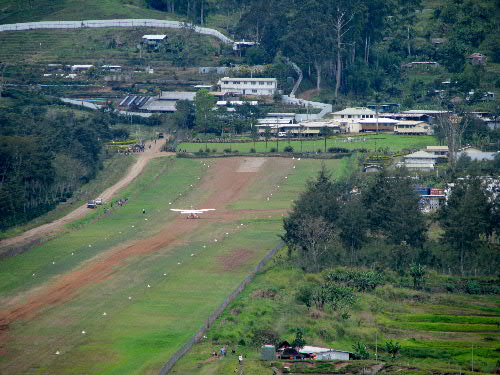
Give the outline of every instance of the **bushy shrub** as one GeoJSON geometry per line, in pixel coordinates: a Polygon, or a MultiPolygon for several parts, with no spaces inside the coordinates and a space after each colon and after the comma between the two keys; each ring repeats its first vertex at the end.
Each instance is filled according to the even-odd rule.
{"type": "Polygon", "coordinates": [[[292,146],[287,146],[284,148],[284,152],[294,152],[294,150],[292,146]]]}
{"type": "Polygon", "coordinates": [[[255,328],[251,333],[251,344],[256,347],[260,347],[260,346],[268,344],[273,345],[278,345],[280,340],[279,333],[271,327],[263,327],[261,328],[255,328]]]}
{"type": "Polygon", "coordinates": [[[229,148],[225,148],[223,151],[225,152],[223,153],[230,153],[233,151],[229,148]]]}
{"type": "Polygon", "coordinates": [[[256,152],[255,148],[251,148],[250,151],[250,153],[256,153],[256,152]]]}
{"type": "Polygon", "coordinates": [[[277,149],[273,147],[273,148],[270,149],[270,152],[273,153],[277,152],[277,149]]]}
{"type": "Polygon", "coordinates": [[[382,285],[386,282],[385,277],[380,273],[372,270],[354,269],[339,267],[325,274],[325,280],[330,283],[339,283],[355,289],[360,292],[372,291],[378,286],[382,285]]]}
{"type": "Polygon", "coordinates": [[[329,149],[328,147],[328,152],[331,153],[348,153],[349,151],[348,149],[337,147],[330,147],[329,149]]]}
{"type": "Polygon", "coordinates": [[[217,152],[217,149],[213,148],[215,149],[212,149],[212,152],[215,153],[217,152]]]}

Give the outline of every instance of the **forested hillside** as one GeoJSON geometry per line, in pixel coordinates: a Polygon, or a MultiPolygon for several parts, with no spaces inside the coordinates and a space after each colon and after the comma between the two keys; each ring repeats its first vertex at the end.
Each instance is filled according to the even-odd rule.
{"type": "Polygon", "coordinates": [[[93,178],[106,155],[103,151],[103,143],[115,136],[122,136],[123,132],[110,129],[110,125],[117,123],[117,118],[107,112],[76,112],[59,104],[59,100],[51,99],[36,92],[28,92],[9,89],[4,91],[0,101],[0,230],[24,222],[44,213],[61,201],[71,197],[76,188],[93,178]]]}
{"type": "Polygon", "coordinates": [[[289,57],[302,68],[311,88],[324,89],[323,99],[338,101],[341,96],[353,100],[394,100],[409,105],[420,103],[433,103],[439,106],[448,104],[456,95],[463,100],[470,90],[497,90],[500,83],[497,76],[500,46],[498,31],[499,7],[492,1],[476,0],[416,1],[408,0],[374,1],[276,0],[175,1],[159,0],[148,0],[149,6],[164,11],[178,14],[196,23],[218,27],[239,39],[256,41],[260,45],[247,50],[247,63],[271,63],[281,56],[289,57]],[[487,65],[473,65],[467,62],[467,56],[476,52],[487,55],[487,65]],[[420,68],[406,64],[413,61],[437,62],[439,66],[420,68]]]}

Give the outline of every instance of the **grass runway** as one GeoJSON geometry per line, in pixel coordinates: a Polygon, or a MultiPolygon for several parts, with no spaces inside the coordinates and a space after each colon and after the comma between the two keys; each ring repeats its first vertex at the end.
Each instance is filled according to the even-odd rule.
{"type": "MultiPolygon", "coordinates": [[[[114,206],[111,212],[95,211],[71,226],[79,228],[29,251],[0,263],[0,318],[9,328],[1,331],[0,344],[1,353],[0,372],[12,374],[30,373],[73,374],[155,374],[168,359],[202,324],[209,315],[277,242],[281,226],[281,216],[291,204],[292,199],[302,190],[306,179],[315,175],[321,165],[320,161],[312,160],[294,161],[276,158],[269,159],[225,206],[212,216],[198,220],[182,221],[167,208],[195,205],[208,201],[224,202],[224,191],[217,191],[225,184],[235,184],[230,174],[225,174],[226,181],[218,182],[212,172],[219,162],[239,163],[242,159],[193,160],[187,159],[161,158],[151,162],[144,174],[118,195],[130,199],[122,208],[114,206]],[[81,278],[82,285],[65,295],[72,275],[85,275],[88,268],[102,269],[107,261],[122,251],[128,256],[118,260],[97,280],[81,278]],[[183,229],[184,224],[192,228],[165,245],[160,244],[150,252],[139,247],[147,241],[149,247],[159,233],[170,235],[169,228],[183,229]],[[66,280],[57,291],[58,298],[48,294],[49,304],[33,305],[34,297],[66,280]],[[14,319],[17,306],[35,307],[14,319]],[[133,253],[127,246],[136,248],[133,253]]],[[[336,174],[344,173],[350,159],[325,161],[336,174]]]]}

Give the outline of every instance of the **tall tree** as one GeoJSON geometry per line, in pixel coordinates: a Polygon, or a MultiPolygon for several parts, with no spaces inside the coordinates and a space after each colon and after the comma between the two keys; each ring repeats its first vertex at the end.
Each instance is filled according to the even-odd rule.
{"type": "Polygon", "coordinates": [[[214,113],[213,109],[216,103],[216,98],[209,91],[205,89],[201,89],[196,93],[194,101],[195,111],[195,123],[199,130],[204,131],[207,138],[208,132],[208,128],[214,117],[214,113]]]}
{"type": "Polygon", "coordinates": [[[442,237],[442,241],[455,253],[458,261],[460,273],[464,276],[467,268],[466,262],[471,262],[479,247],[482,235],[487,235],[491,230],[492,205],[488,194],[478,177],[467,181],[458,182],[452,190],[447,204],[442,208],[439,221],[444,230],[442,237]]]}
{"type": "Polygon", "coordinates": [[[339,1],[334,6],[331,16],[331,26],[334,33],[334,37],[337,57],[336,62],[335,96],[337,99],[341,83],[343,67],[342,62],[342,55],[344,48],[346,35],[350,30],[352,21],[354,17],[354,10],[339,1]]]}

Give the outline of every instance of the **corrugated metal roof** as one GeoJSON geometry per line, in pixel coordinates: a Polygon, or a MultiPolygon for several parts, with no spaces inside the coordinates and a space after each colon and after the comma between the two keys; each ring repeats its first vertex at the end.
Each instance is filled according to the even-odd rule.
{"type": "Polygon", "coordinates": [[[436,159],[436,156],[433,154],[423,151],[417,151],[417,152],[404,156],[404,158],[414,158],[431,159],[436,159]]]}
{"type": "Polygon", "coordinates": [[[376,114],[376,112],[365,107],[352,107],[350,108],[346,108],[340,111],[335,112],[333,113],[334,115],[338,114],[343,115],[341,114],[348,115],[353,115],[372,114],[376,114]]]}
{"type": "Polygon", "coordinates": [[[178,92],[174,91],[172,92],[161,92],[159,99],[162,100],[190,100],[190,101],[194,100],[195,96],[196,96],[196,92],[178,92]]]}
{"type": "Polygon", "coordinates": [[[153,34],[149,35],[143,35],[143,39],[152,40],[164,40],[166,37],[166,35],[160,34],[153,34]]]}

